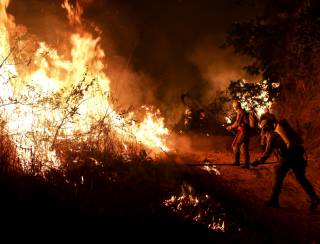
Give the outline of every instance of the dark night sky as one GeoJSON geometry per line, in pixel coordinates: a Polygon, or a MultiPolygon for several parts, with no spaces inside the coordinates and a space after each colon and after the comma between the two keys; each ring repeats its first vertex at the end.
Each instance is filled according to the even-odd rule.
{"type": "MultiPolygon", "coordinates": [[[[237,0],[170,0],[159,1],[141,0],[111,0],[107,1],[99,0],[92,1],[84,0],[88,3],[85,10],[84,18],[95,22],[103,31],[103,37],[102,42],[108,58],[108,71],[112,80],[113,90],[118,93],[120,97],[126,97],[129,103],[156,103],[161,107],[171,106],[180,103],[180,93],[189,90],[196,96],[203,95],[204,101],[209,101],[212,97],[216,88],[223,87],[232,78],[237,79],[244,75],[241,69],[246,58],[234,55],[231,51],[223,50],[219,48],[223,41],[228,27],[232,22],[252,17],[261,10],[253,0],[248,0],[246,4],[239,4],[237,0]],[[127,87],[131,91],[130,95],[122,93],[127,87]]],[[[65,12],[60,6],[61,1],[21,0],[12,0],[9,11],[16,16],[16,21],[21,24],[26,25],[32,33],[52,43],[59,38],[59,33],[69,29],[65,12]]]]}

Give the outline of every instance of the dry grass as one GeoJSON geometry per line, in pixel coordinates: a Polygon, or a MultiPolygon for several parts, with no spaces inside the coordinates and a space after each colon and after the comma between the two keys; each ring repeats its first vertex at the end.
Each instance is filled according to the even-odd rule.
{"type": "MultiPolygon", "coordinates": [[[[194,238],[198,241],[213,242],[265,243],[280,240],[285,241],[287,237],[273,229],[269,222],[262,223],[259,213],[264,211],[247,205],[248,199],[243,199],[241,192],[234,192],[235,188],[225,183],[223,179],[194,167],[189,167],[175,162],[173,158],[165,157],[161,160],[151,160],[142,153],[139,147],[132,145],[126,154],[122,153],[120,141],[113,144],[109,141],[106,147],[100,147],[100,143],[85,143],[77,141],[61,141],[55,145],[63,166],[59,170],[51,169],[41,176],[32,174],[13,174],[8,171],[0,171],[0,191],[2,199],[0,205],[0,214],[3,221],[12,221],[26,227],[30,227],[33,231],[40,227],[45,229],[62,228],[69,234],[72,229],[77,229],[77,236],[86,233],[101,235],[105,238],[135,238],[139,240],[149,240],[146,233],[153,234],[155,239],[166,241],[170,240],[189,241],[194,238]],[[164,200],[168,199],[173,195],[179,195],[181,187],[185,182],[195,187],[196,191],[202,194],[208,194],[218,199],[227,212],[237,220],[244,229],[239,233],[219,233],[209,232],[207,226],[195,223],[187,218],[180,218],[163,205],[164,200]],[[30,225],[31,219],[36,225],[30,225]]],[[[220,146],[222,151],[218,158],[223,159],[226,155],[224,146],[220,146]]],[[[111,140],[109,136],[103,140],[111,140]]]]}

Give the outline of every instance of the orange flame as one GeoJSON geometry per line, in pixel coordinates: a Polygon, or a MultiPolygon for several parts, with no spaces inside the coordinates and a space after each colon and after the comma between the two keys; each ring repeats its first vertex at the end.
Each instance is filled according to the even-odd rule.
{"type": "Polygon", "coordinates": [[[64,3],[60,6],[62,6],[62,8],[66,9],[68,16],[69,23],[73,25],[76,24],[81,24],[81,15],[83,14],[83,10],[77,1],[75,7],[74,7],[70,4],[68,0],[64,0],[64,3]]]}
{"type": "MultiPolygon", "coordinates": [[[[100,120],[107,114],[112,125],[112,129],[119,139],[130,142],[137,141],[146,147],[158,152],[170,150],[166,145],[165,137],[169,132],[158,112],[153,113],[147,107],[145,117],[141,123],[137,123],[132,120],[133,114],[121,116],[114,110],[109,102],[110,86],[110,81],[105,72],[105,53],[100,44],[100,37],[94,38],[92,34],[82,30],[78,33],[71,34],[69,39],[70,53],[61,54],[55,49],[49,46],[44,42],[36,42],[36,52],[32,54],[30,67],[14,65],[15,61],[11,54],[16,47],[10,43],[11,33],[16,27],[13,17],[7,14],[6,9],[9,4],[9,0],[0,0],[0,87],[1,91],[0,102],[9,105],[1,107],[1,113],[7,123],[6,128],[17,148],[19,156],[23,162],[23,166],[26,170],[30,167],[29,163],[32,157],[36,157],[45,163],[46,167],[59,167],[60,163],[52,146],[55,139],[66,138],[75,138],[75,133],[81,132],[85,134],[90,130],[92,124],[100,120]]],[[[65,0],[63,6],[67,11],[70,24],[81,24],[81,15],[83,11],[78,3],[74,8],[65,0]]]]}

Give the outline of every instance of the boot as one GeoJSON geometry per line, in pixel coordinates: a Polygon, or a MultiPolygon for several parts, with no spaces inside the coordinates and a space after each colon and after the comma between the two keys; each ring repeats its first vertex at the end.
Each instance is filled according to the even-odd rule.
{"type": "Polygon", "coordinates": [[[236,154],[234,160],[233,165],[236,166],[240,166],[240,157],[237,155],[236,154]]]}

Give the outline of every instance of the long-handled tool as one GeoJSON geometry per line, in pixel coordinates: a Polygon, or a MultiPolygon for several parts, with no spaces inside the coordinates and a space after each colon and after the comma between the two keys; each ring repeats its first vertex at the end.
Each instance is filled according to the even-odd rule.
{"type": "MultiPolygon", "coordinates": [[[[231,163],[191,163],[189,164],[185,164],[188,166],[241,166],[246,164],[235,165],[237,164],[231,163]]],[[[261,166],[265,165],[278,164],[278,162],[276,161],[272,162],[268,162],[262,163],[258,165],[259,167],[261,164],[261,166]]],[[[257,167],[257,166],[253,166],[253,167],[257,167]]]]}

